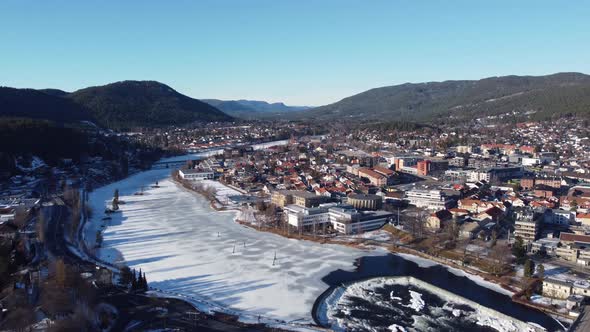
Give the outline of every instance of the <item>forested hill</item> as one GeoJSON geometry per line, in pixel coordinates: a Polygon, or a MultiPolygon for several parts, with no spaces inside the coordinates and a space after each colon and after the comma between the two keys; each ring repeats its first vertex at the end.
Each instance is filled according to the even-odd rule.
{"type": "Polygon", "coordinates": [[[488,115],[497,115],[509,113],[539,119],[569,114],[590,116],[590,76],[578,73],[559,73],[545,76],[514,76],[494,77],[478,80],[470,80],[435,82],[413,84],[409,83],[372,89],[329,105],[291,114],[293,119],[336,119],[395,121],[414,121],[427,122],[468,120],[488,115]]]}
{"type": "Polygon", "coordinates": [[[70,93],[55,89],[34,90],[30,89],[19,89],[4,87],[0,87],[0,117],[13,117],[39,119],[54,121],[60,123],[69,123],[85,120],[92,121],[104,127],[115,129],[124,129],[139,126],[154,126],[183,125],[198,121],[208,122],[215,121],[227,121],[233,118],[214,107],[208,104],[181,94],[164,84],[152,81],[124,81],[101,86],[86,88],[70,93]]]}
{"type": "Polygon", "coordinates": [[[16,117],[49,120],[62,123],[65,122],[74,122],[84,120],[91,120],[91,116],[83,107],[70,99],[57,96],[40,91],[31,89],[20,89],[4,87],[0,87],[0,117],[16,117]]]}
{"type": "Polygon", "coordinates": [[[232,117],[208,104],[181,94],[164,84],[153,81],[124,81],[101,86],[85,88],[74,92],[67,96],[73,100],[88,109],[91,115],[101,124],[108,127],[115,128],[143,126],[182,125],[197,121],[225,121],[232,120],[232,117]]]}

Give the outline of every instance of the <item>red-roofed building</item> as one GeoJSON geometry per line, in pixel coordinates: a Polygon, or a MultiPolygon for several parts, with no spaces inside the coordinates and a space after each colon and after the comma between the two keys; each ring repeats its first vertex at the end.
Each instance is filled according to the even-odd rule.
{"type": "Polygon", "coordinates": [[[566,233],[562,232],[561,234],[560,232],[560,242],[567,244],[579,243],[590,244],[590,235],[585,235],[570,233],[566,233]]]}
{"type": "Polygon", "coordinates": [[[359,177],[363,177],[368,179],[372,185],[377,186],[383,186],[387,184],[387,177],[370,169],[366,168],[360,168],[359,171],[359,177]]]}

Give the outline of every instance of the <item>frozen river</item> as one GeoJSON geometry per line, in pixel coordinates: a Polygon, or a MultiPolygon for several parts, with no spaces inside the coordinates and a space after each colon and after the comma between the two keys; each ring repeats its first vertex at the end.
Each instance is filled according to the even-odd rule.
{"type": "Polygon", "coordinates": [[[290,240],[273,234],[257,231],[234,222],[236,212],[218,212],[210,208],[208,201],[196,194],[188,191],[171,181],[168,170],[154,170],[140,173],[123,180],[90,192],[90,203],[95,213],[85,230],[85,237],[91,246],[102,223],[106,223],[103,245],[96,253],[101,259],[117,263],[124,263],[133,268],[146,272],[150,286],[182,295],[211,301],[221,306],[255,315],[288,321],[293,320],[311,321],[311,309],[316,298],[329,287],[320,279],[330,272],[339,269],[352,271],[354,260],[362,256],[384,253],[380,251],[367,251],[336,245],[324,245],[307,241],[290,240]],[[120,205],[121,213],[113,214],[112,221],[102,221],[104,208],[112,199],[115,188],[120,190],[120,199],[126,203],[120,205]],[[134,195],[142,186],[146,187],[143,196],[134,195]],[[160,188],[150,188],[158,180],[160,188]]]}

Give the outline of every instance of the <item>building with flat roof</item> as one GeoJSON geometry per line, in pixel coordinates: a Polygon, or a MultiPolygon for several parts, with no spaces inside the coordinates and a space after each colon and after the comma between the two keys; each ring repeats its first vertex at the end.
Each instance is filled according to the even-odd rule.
{"type": "Polygon", "coordinates": [[[376,210],[381,208],[383,200],[381,196],[377,195],[363,194],[351,194],[348,198],[346,202],[348,204],[359,210],[376,210]]]}
{"type": "Polygon", "coordinates": [[[179,171],[179,175],[183,180],[194,181],[200,181],[208,179],[212,179],[214,178],[214,174],[213,170],[204,168],[199,168],[197,169],[180,169],[179,171]]]}
{"type": "Polygon", "coordinates": [[[349,205],[331,203],[329,204],[323,204],[318,207],[306,207],[295,205],[289,205],[284,208],[284,213],[289,224],[299,229],[311,230],[315,228],[323,227],[330,224],[334,230],[340,233],[347,234],[359,233],[380,228],[393,218],[393,214],[385,211],[360,211],[349,205]]]}
{"type": "Polygon", "coordinates": [[[420,189],[417,188],[406,191],[405,195],[405,199],[412,205],[418,207],[425,208],[430,210],[437,211],[449,208],[453,202],[453,200],[441,191],[436,189],[420,189]]]}
{"type": "Polygon", "coordinates": [[[271,195],[271,203],[278,207],[284,208],[286,205],[293,204],[293,192],[295,192],[296,191],[286,190],[276,190],[278,191],[273,191],[271,195]]]}
{"type": "Polygon", "coordinates": [[[304,191],[293,191],[292,193],[293,199],[293,203],[300,206],[307,207],[313,207],[327,202],[328,200],[327,196],[316,195],[315,193],[304,191]]]}
{"type": "Polygon", "coordinates": [[[535,241],[539,235],[540,227],[540,222],[539,217],[535,219],[533,213],[528,213],[526,214],[518,215],[515,221],[514,232],[514,237],[521,237],[525,243],[529,243],[535,241]]]}

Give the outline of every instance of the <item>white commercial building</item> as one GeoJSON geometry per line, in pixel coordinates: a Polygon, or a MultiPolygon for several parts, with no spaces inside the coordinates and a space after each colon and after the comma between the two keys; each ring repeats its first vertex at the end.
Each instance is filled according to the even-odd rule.
{"type": "Polygon", "coordinates": [[[420,208],[424,208],[435,211],[442,210],[448,208],[452,202],[452,200],[439,190],[419,189],[412,189],[405,193],[406,197],[405,198],[410,204],[420,208]]]}
{"type": "Polygon", "coordinates": [[[213,179],[214,177],[214,173],[212,170],[208,169],[182,169],[178,171],[180,176],[183,179],[191,181],[199,181],[209,179],[213,179]]]}
{"type": "Polygon", "coordinates": [[[284,211],[288,223],[297,228],[306,228],[321,227],[327,224],[331,224],[334,230],[340,233],[347,234],[359,233],[380,228],[393,218],[393,214],[385,211],[359,211],[351,206],[332,203],[330,204],[323,204],[318,207],[309,208],[296,205],[289,205],[285,206],[284,211]]]}

